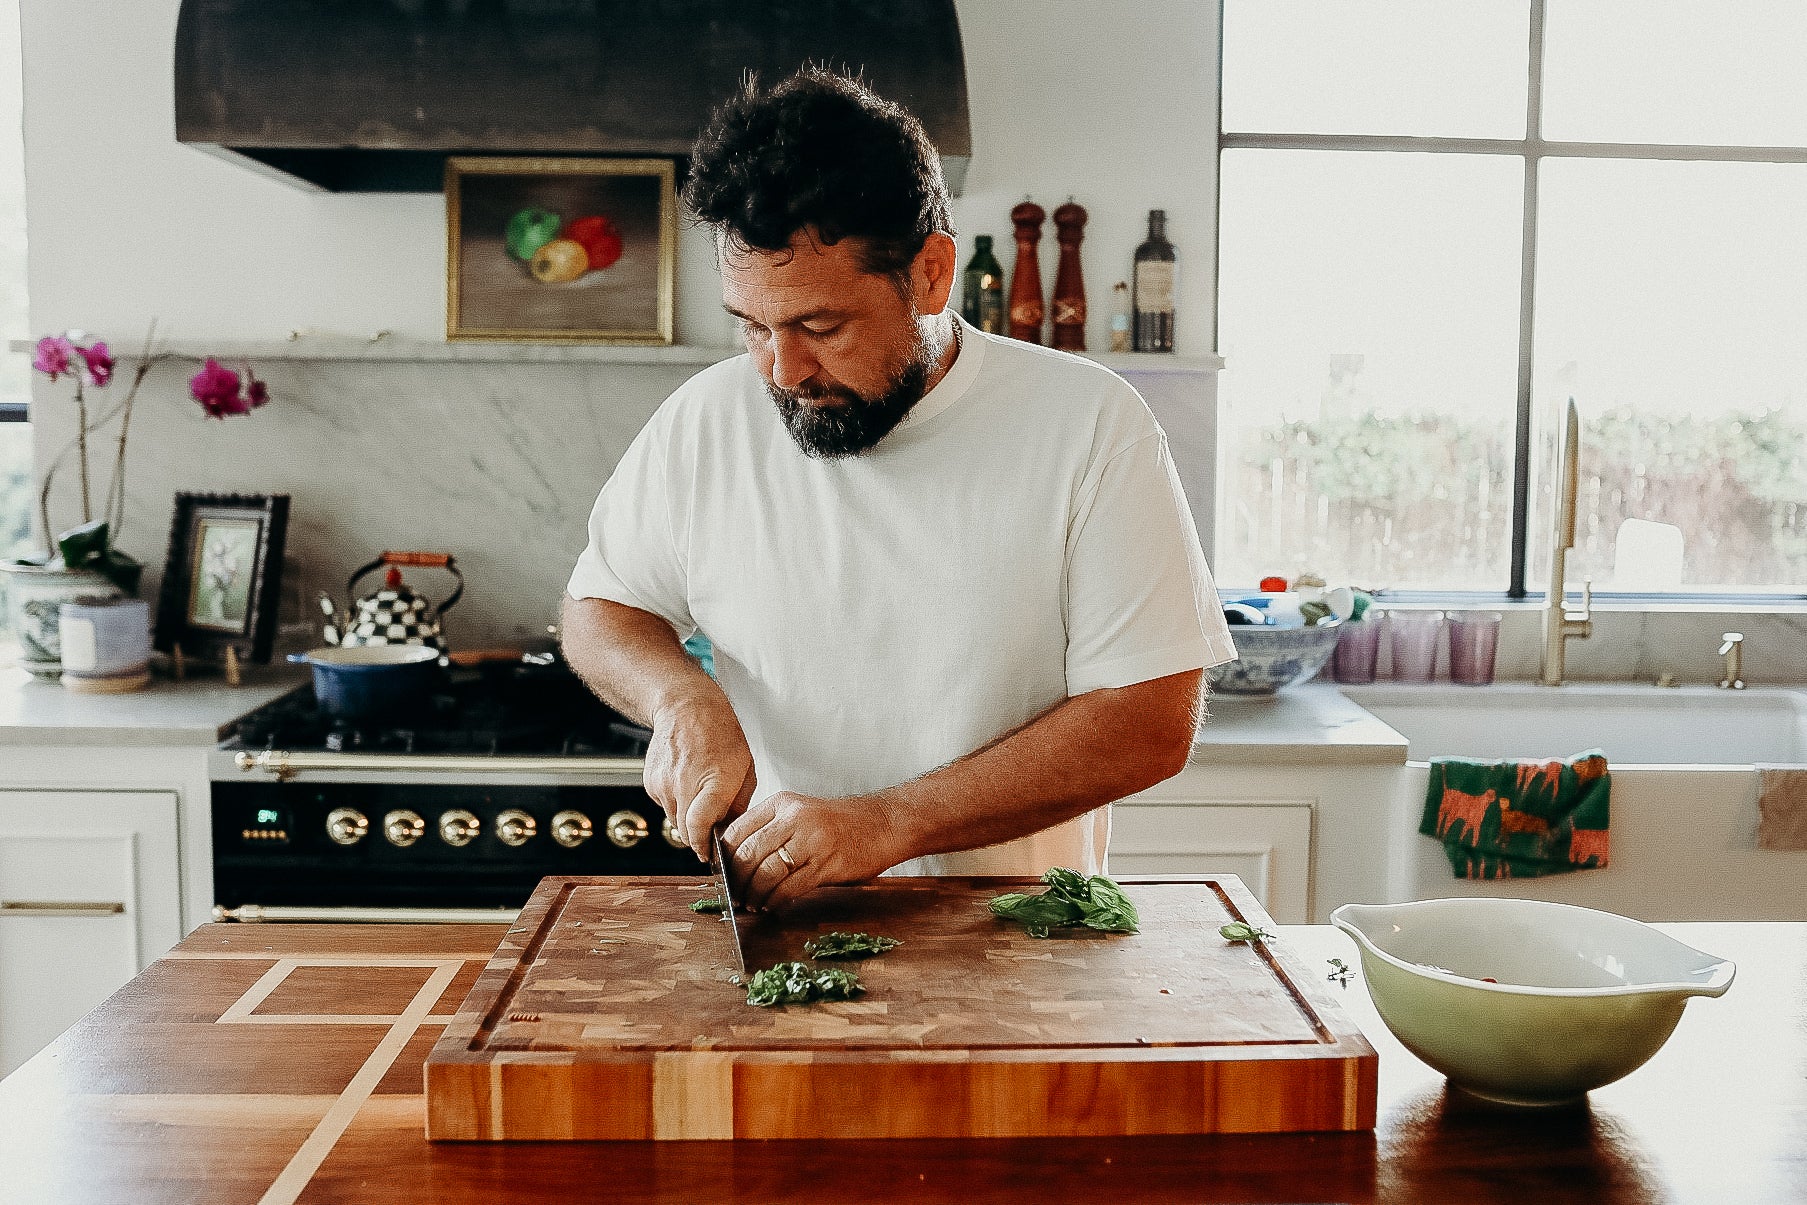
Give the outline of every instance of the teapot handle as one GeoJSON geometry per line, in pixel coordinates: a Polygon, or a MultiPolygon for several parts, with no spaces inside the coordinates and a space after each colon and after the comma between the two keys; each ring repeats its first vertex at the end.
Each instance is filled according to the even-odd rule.
{"type": "Polygon", "coordinates": [[[464,591],[465,581],[451,554],[410,551],[385,551],[377,558],[355,571],[348,581],[347,592],[355,604],[355,591],[357,582],[369,573],[386,566],[442,568],[451,573],[458,583],[452,594],[435,608],[435,617],[441,615],[460,599],[464,591]]]}

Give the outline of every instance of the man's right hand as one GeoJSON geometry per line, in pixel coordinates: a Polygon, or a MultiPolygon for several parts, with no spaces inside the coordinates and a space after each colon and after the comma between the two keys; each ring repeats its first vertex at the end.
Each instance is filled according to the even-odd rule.
{"type": "Polygon", "coordinates": [[[644,781],[646,791],[665,811],[674,828],[701,860],[709,860],[711,830],[746,810],[756,784],[752,758],[743,730],[725,696],[718,690],[701,690],[686,694],[654,711],[652,718],[653,737],[647,751],[644,781]]]}

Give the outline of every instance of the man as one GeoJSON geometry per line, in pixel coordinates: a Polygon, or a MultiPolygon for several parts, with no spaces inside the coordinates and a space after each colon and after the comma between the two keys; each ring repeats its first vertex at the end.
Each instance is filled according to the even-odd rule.
{"type": "Polygon", "coordinates": [[[1175,774],[1188,760],[1205,668],[1235,655],[1162,434],[1142,401],[1122,379],[1083,359],[977,332],[947,310],[957,256],[937,155],[914,117],[841,76],[809,68],[763,94],[753,86],[721,108],[695,145],[685,203],[716,230],[725,306],[738,319],[749,354],[703,370],[664,402],[599,495],[563,612],[566,656],[602,698],[652,727],[645,786],[692,848],[704,852],[716,825],[732,853],[730,870],[754,907],[782,907],[823,884],[863,881],[884,872],[1037,875],[1052,865],[1102,870],[1112,802],[1175,774]],[[679,643],[699,630],[711,640],[718,686],[679,643]]]}

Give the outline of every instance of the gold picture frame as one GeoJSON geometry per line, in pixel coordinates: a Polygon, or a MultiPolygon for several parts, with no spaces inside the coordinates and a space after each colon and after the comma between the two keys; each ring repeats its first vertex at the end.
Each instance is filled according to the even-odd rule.
{"type": "Polygon", "coordinates": [[[447,228],[447,341],[515,341],[649,345],[673,343],[674,270],[677,229],[675,167],[673,160],[528,157],[449,157],[445,169],[447,228]]]}

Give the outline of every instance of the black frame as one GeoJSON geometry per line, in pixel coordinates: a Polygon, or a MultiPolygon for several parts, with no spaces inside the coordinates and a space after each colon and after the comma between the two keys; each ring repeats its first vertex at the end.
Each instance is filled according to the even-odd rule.
{"type": "Polygon", "coordinates": [[[179,646],[184,657],[220,661],[230,647],[240,659],[266,664],[271,658],[276,630],[279,593],[290,499],[287,494],[269,495],[182,493],[176,494],[168,556],[159,595],[153,647],[168,654],[179,646]],[[249,584],[248,603],[243,623],[232,627],[196,624],[190,618],[195,589],[195,563],[200,550],[196,539],[203,523],[208,520],[251,521],[257,523],[256,551],[249,584]]]}

